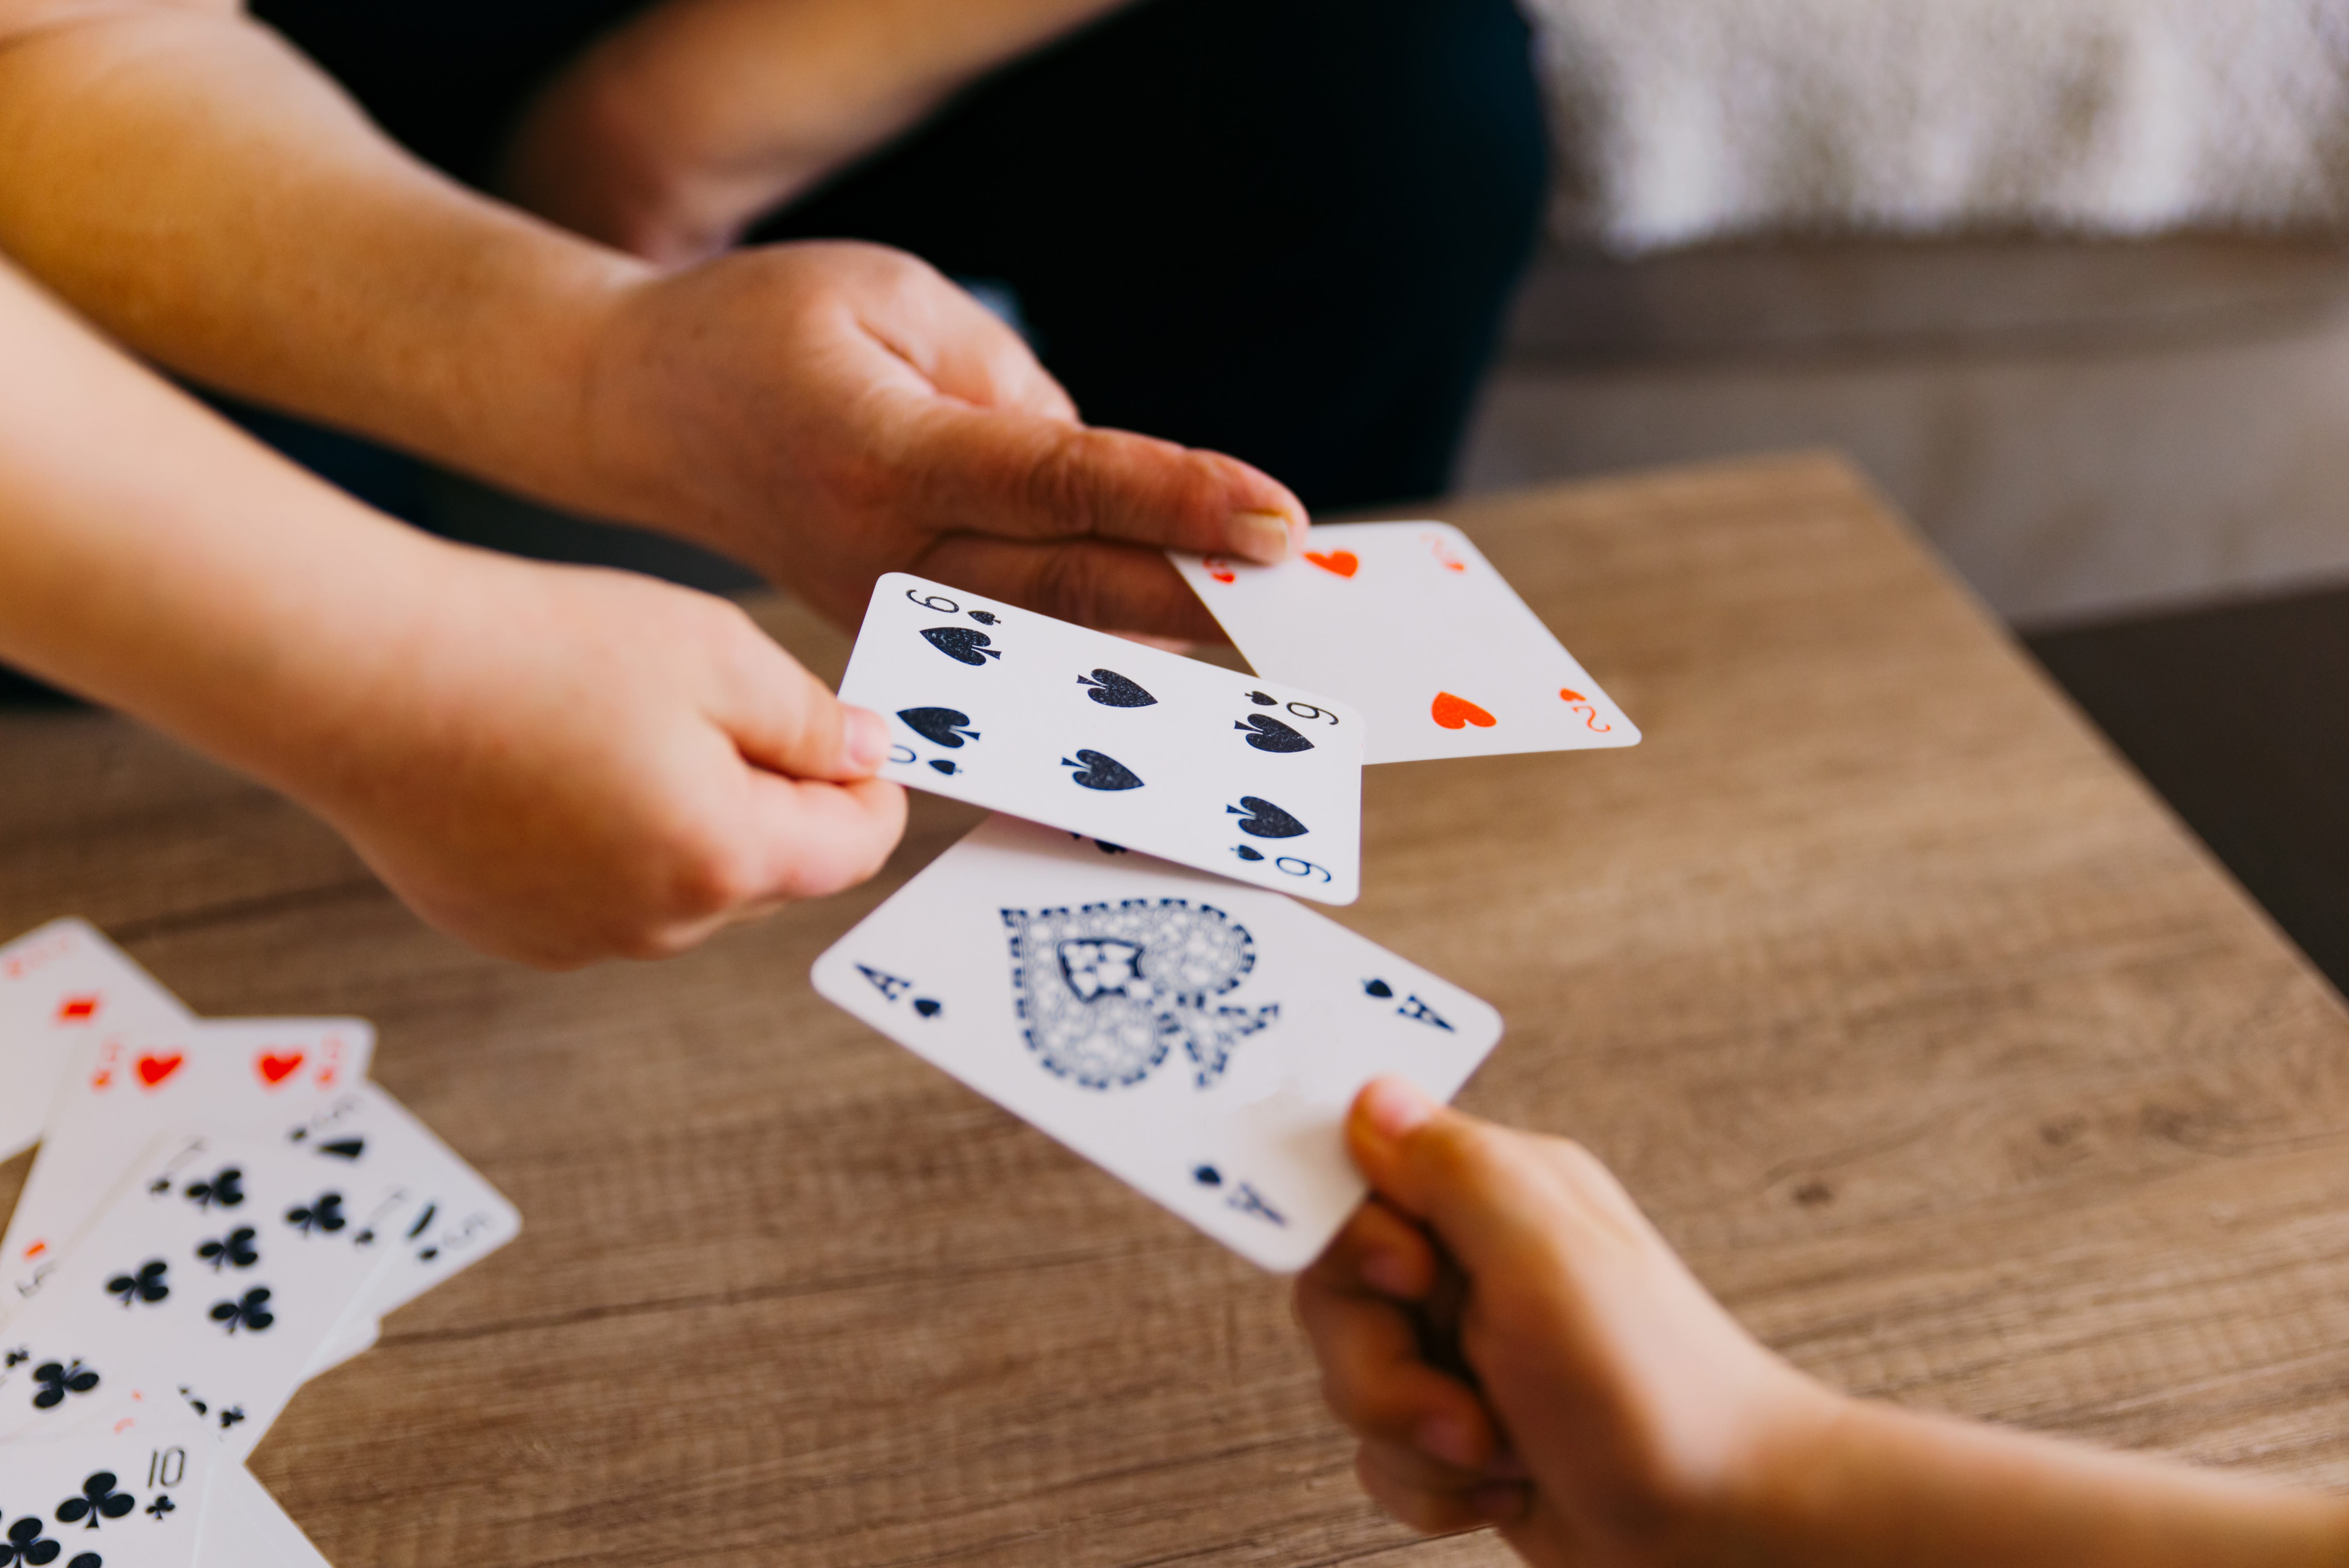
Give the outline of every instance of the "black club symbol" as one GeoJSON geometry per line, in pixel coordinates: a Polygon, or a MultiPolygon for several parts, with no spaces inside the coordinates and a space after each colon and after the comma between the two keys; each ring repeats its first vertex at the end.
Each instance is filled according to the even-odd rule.
{"type": "Polygon", "coordinates": [[[22,1347],[9,1350],[5,1355],[5,1365],[6,1368],[12,1368],[30,1359],[30,1351],[22,1347]]]}
{"type": "Polygon", "coordinates": [[[223,1408],[218,1418],[218,1424],[221,1429],[226,1430],[244,1421],[247,1418],[241,1406],[223,1408]]]}
{"type": "Polygon", "coordinates": [[[238,1227],[224,1237],[205,1241],[196,1249],[199,1259],[208,1263],[218,1272],[224,1267],[249,1268],[258,1262],[258,1254],[252,1245],[257,1233],[251,1227],[238,1227]]]}
{"type": "Polygon", "coordinates": [[[87,1394],[98,1387],[100,1380],[98,1374],[77,1359],[69,1364],[46,1363],[36,1367],[33,1376],[41,1387],[32,1401],[36,1408],[50,1409],[61,1405],[68,1395],[87,1394]]]}
{"type": "Polygon", "coordinates": [[[347,1222],[341,1211],[342,1194],[328,1191],[309,1204],[290,1209],[285,1215],[286,1222],[305,1234],[315,1230],[330,1234],[344,1229],[347,1222]]]}
{"type": "Polygon", "coordinates": [[[233,1208],[242,1205],[245,1195],[241,1185],[243,1173],[240,1167],[229,1167],[223,1169],[210,1180],[189,1184],[184,1190],[184,1195],[200,1208],[212,1207],[233,1208]]]}
{"type": "Polygon", "coordinates": [[[159,1494],[143,1511],[160,1522],[167,1515],[176,1511],[177,1506],[168,1495],[159,1494]]]}
{"type": "Polygon", "coordinates": [[[169,1298],[170,1287],[166,1277],[168,1266],[163,1260],[150,1260],[133,1273],[119,1274],[108,1282],[107,1292],[119,1298],[126,1310],[141,1302],[151,1305],[169,1298]]]}
{"type": "Polygon", "coordinates": [[[4,1542],[0,1542],[0,1568],[16,1564],[44,1565],[53,1562],[62,1550],[58,1543],[43,1538],[43,1523],[37,1517],[26,1516],[9,1526],[4,1542]]]}
{"type": "Polygon", "coordinates": [[[98,1530],[104,1520],[117,1520],[130,1512],[137,1503],[134,1496],[116,1490],[118,1477],[111,1471],[98,1471],[86,1478],[80,1495],[67,1499],[57,1505],[55,1512],[60,1524],[84,1523],[84,1529],[98,1530]]]}
{"type": "Polygon", "coordinates": [[[268,1287],[257,1287],[245,1293],[240,1301],[223,1300],[215,1304],[209,1314],[212,1319],[225,1325],[226,1332],[232,1336],[242,1326],[256,1333],[265,1331],[275,1320],[267,1305],[273,1294],[268,1287]]]}

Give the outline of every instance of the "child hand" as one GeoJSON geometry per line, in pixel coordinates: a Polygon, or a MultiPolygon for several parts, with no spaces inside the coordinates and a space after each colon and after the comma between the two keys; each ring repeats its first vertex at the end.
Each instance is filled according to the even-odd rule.
{"type": "Polygon", "coordinates": [[[1434,1104],[1398,1079],[1380,1079],[1357,1098],[1346,1130],[1350,1150],[1376,1193],[1297,1286],[1297,1310],[1320,1363],[1329,1403],[1361,1440],[1357,1470],[1370,1496],[1403,1522],[1428,1533],[1494,1524],[1520,1553],[1537,1565],[1699,1560],[1721,1521],[1748,1507],[1782,1448],[1832,1418],[1839,1400],[1760,1346],[1702,1289],[1601,1165],[1577,1144],[1505,1130],[1434,1104]],[[1453,1336],[1475,1387],[1431,1362],[1429,1351],[1453,1336]]]}
{"type": "Polygon", "coordinates": [[[472,551],[448,550],[403,637],[364,676],[321,699],[278,749],[285,787],[333,822],[392,889],[429,922],[485,950],[547,968],[571,967],[609,956],[654,957],[689,948],[727,923],[863,882],[881,866],[904,830],[903,790],[873,776],[888,746],[878,716],[845,707],[729,601],[623,573],[526,563],[472,551]]]}

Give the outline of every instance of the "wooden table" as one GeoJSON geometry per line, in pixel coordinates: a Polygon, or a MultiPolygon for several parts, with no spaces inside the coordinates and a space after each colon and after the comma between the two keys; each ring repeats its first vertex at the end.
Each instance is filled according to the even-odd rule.
{"type": "MultiPolygon", "coordinates": [[[[1367,781],[1367,895],[1340,918],[1494,1001],[1510,1033],[1464,1098],[1477,1111],[1577,1135],[1602,1154],[1746,1322],[1821,1377],[1890,1398],[2336,1486],[2349,1483],[2349,1018],[2327,990],[1861,483],[1833,460],[1800,458],[1593,484],[1448,508],[1645,728],[1640,749],[1384,768],[1367,781]]],[[[305,1390],[254,1467],[337,1563],[360,1565],[1493,1563],[1489,1537],[1415,1545],[1363,1505],[1287,1313],[1284,1289],[812,995],[813,955],[977,820],[928,799],[884,879],[667,964],[548,978],[485,961],[424,930],[302,813],[127,724],[70,714],[0,719],[0,932],[73,911],[96,919],[207,1014],[357,1011],[383,1027],[378,1075],[515,1198],[529,1221],[522,1242],[391,1320],[380,1348],[305,1390]]],[[[838,674],[844,639],[780,605],[771,623],[817,669],[838,674]]]]}

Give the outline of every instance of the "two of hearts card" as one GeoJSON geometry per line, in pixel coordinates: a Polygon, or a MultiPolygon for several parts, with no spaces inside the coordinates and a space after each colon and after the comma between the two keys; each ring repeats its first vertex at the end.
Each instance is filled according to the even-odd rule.
{"type": "Polygon", "coordinates": [[[820,958],[812,977],[821,994],[1263,1267],[1287,1272],[1310,1263],[1364,1196],[1340,1135],[1347,1105],[1371,1078],[1396,1072],[1448,1099],[1498,1041],[1502,1023],[1490,1006],[1282,895],[1347,905],[1361,890],[1361,773],[1364,763],[1636,745],[1640,732],[1463,534],[1439,522],[1320,528],[1308,554],[1278,568],[1174,558],[1258,676],[1246,676],[900,573],[879,580],[840,690],[843,700],[888,715],[895,742],[884,776],[998,811],[820,958]]]}
{"type": "Polygon", "coordinates": [[[0,1532],[26,1563],[49,1563],[46,1540],[103,1564],[317,1565],[322,1559],[243,1468],[244,1460],[303,1384],[375,1343],[382,1317],[511,1240],[521,1228],[513,1205],[368,1077],[374,1030],[356,1018],[200,1020],[87,923],[65,919],[0,948],[0,1104],[33,1104],[38,1149],[0,1244],[0,1532]]]}
{"type": "Polygon", "coordinates": [[[1268,676],[1299,683],[1351,706],[1367,723],[1366,761],[1373,763],[1636,745],[1640,732],[1463,532],[1440,521],[1399,521],[1317,526],[1308,552],[1274,567],[1178,553],[1170,558],[1252,667],[1268,676]]]}

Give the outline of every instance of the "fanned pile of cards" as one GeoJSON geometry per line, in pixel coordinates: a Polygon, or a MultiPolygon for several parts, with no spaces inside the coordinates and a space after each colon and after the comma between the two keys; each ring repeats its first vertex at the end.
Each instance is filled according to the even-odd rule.
{"type": "Polygon", "coordinates": [[[202,1021],[84,922],[50,923],[0,950],[0,1159],[40,1145],[0,1249],[0,1563],[83,1568],[316,1568],[325,1561],[243,1464],[302,1384],[374,1345],[381,1318],[515,1236],[521,1222],[512,1205],[367,1076],[375,1037],[355,1018],[202,1021]]]}
{"type": "Polygon", "coordinates": [[[820,957],[812,975],[818,992],[1265,1268],[1294,1271],[1318,1255],[1365,1192],[1341,1146],[1344,1109],[1371,1078],[1394,1072],[1449,1099],[1500,1038],[1501,1018],[1482,1000],[1295,903],[1352,903],[1361,885],[1361,770],[1365,764],[1629,746],[1640,733],[1463,533],[1438,522],[1319,527],[1304,557],[1273,568],[1176,554],[1172,560],[1257,674],[1245,676],[898,573],[877,583],[840,691],[843,700],[890,716],[895,743],[884,776],[997,812],[820,957]]]}

